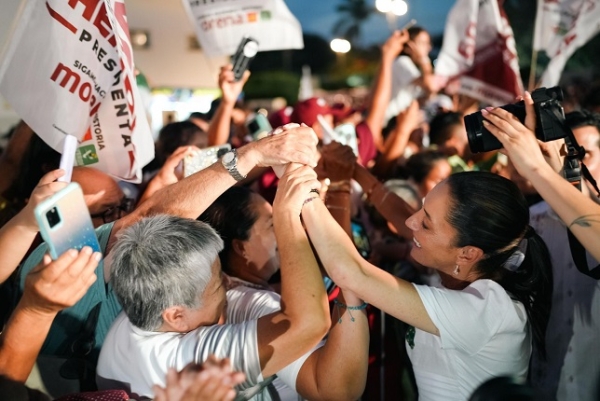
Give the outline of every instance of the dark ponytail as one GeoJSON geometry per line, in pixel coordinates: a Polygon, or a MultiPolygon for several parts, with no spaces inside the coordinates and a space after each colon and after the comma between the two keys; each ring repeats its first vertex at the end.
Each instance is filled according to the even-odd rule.
{"type": "Polygon", "coordinates": [[[456,247],[474,246],[483,250],[485,256],[476,266],[480,278],[496,281],[514,298],[524,305],[532,330],[533,340],[543,356],[545,355],[545,335],[549,317],[552,291],[552,271],[550,255],[544,242],[529,225],[529,210],[526,200],[515,184],[509,180],[494,174],[481,172],[456,173],[447,178],[453,202],[448,218],[449,223],[458,231],[456,247]],[[508,268],[507,262],[516,252],[525,247],[525,240],[527,241],[523,259],[518,267],[508,268]]]}

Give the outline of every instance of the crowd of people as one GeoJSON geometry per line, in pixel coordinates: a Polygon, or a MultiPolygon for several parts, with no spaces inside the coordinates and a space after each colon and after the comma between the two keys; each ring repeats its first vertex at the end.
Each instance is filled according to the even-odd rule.
{"type": "Polygon", "coordinates": [[[195,113],[187,120],[167,123],[158,136],[155,159],[146,167],[141,185],[120,182],[92,167],[74,167],[72,180],[81,186],[101,250],[70,250],[53,260],[40,236],[34,210],[42,201],[65,188],[59,157],[22,120],[14,129],[0,156],[0,270],[3,328],[0,338],[0,394],[2,399],[211,401],[216,400],[374,400],[372,344],[384,342],[373,320],[378,310],[394,318],[396,331],[390,355],[398,358],[397,370],[388,373],[402,390],[388,399],[451,400],[600,400],[600,359],[595,357],[600,326],[600,287],[597,282],[600,253],[600,203],[592,177],[600,177],[600,107],[593,96],[566,104],[563,127],[569,145],[576,141],[586,150],[581,158],[591,176],[565,179],[565,139],[542,143],[536,136],[536,107],[528,91],[521,98],[527,114],[523,121],[507,111],[437,88],[432,71],[430,37],[424,29],[415,27],[392,34],[382,47],[380,66],[367,100],[330,103],[324,98],[303,99],[293,106],[266,111],[273,130],[261,139],[253,138],[246,122],[261,111],[249,110],[239,98],[250,72],[236,82],[230,64],[221,68],[218,80],[222,95],[209,114],[195,113]],[[480,111],[484,130],[500,142],[503,150],[481,153],[471,151],[463,117],[480,111]],[[181,163],[204,148],[228,144],[233,148],[212,165],[184,178],[181,163]]]}

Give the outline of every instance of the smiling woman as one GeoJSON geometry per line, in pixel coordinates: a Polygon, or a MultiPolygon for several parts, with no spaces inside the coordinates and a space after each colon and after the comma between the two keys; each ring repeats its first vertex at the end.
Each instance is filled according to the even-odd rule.
{"type": "Polygon", "coordinates": [[[488,173],[471,172],[454,174],[435,187],[426,197],[422,208],[407,219],[406,224],[412,232],[414,245],[410,254],[415,261],[440,272],[443,288],[415,285],[393,276],[362,259],[340,227],[333,222],[325,207],[319,202],[312,202],[304,206],[302,216],[313,244],[328,274],[341,288],[350,290],[366,301],[414,327],[407,336],[407,347],[415,372],[420,398],[430,400],[465,400],[482,383],[492,377],[509,374],[523,379],[527,377],[533,339],[543,354],[543,341],[548,320],[552,284],[550,259],[544,243],[529,225],[529,210],[524,197],[510,180],[488,173]]]}

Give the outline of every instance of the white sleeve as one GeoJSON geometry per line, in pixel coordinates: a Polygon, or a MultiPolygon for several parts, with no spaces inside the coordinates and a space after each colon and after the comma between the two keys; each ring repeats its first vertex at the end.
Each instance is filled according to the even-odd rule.
{"type": "Polygon", "coordinates": [[[324,345],[326,341],[322,341],[311,350],[281,370],[276,373],[277,377],[281,379],[285,384],[291,388],[297,393],[296,386],[297,377],[300,369],[311,354],[324,345]]]}
{"type": "Polygon", "coordinates": [[[419,69],[414,63],[410,57],[406,56],[399,56],[393,64],[392,69],[393,82],[393,86],[399,88],[404,88],[408,87],[411,83],[422,75],[419,69]]]}
{"type": "Polygon", "coordinates": [[[421,285],[414,285],[430,317],[439,331],[442,346],[447,349],[460,349],[470,354],[475,354],[498,332],[508,312],[515,309],[513,302],[504,289],[496,282],[489,280],[477,280],[461,291],[442,288],[437,288],[421,285]]]}

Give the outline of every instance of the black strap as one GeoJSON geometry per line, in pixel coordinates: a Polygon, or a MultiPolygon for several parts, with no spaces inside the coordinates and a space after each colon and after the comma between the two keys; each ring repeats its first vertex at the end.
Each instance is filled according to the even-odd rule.
{"type": "MultiPolygon", "coordinates": [[[[580,191],[583,189],[582,176],[593,186],[599,197],[600,193],[596,181],[592,176],[586,166],[581,161],[585,155],[585,149],[578,144],[571,130],[561,121],[563,128],[568,134],[565,138],[565,142],[569,151],[564,163],[564,168],[565,178],[580,191]]],[[[586,250],[569,228],[568,230],[568,236],[571,253],[574,262],[577,268],[581,273],[590,277],[596,280],[600,280],[600,264],[590,270],[587,261],[587,255],[586,250]]]]}

